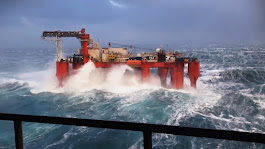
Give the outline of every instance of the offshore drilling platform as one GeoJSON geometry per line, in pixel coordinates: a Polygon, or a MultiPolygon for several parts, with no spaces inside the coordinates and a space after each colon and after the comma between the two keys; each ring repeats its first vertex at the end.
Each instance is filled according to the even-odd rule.
{"type": "Polygon", "coordinates": [[[90,35],[85,33],[85,28],[80,31],[44,31],[42,35],[42,39],[48,41],[56,46],[57,55],[56,68],[56,75],[59,82],[60,88],[70,75],[75,75],[69,73],[69,63],[72,63],[72,70],[77,70],[89,61],[93,62],[96,68],[105,68],[109,69],[116,65],[127,65],[131,67],[136,69],[141,70],[141,79],[142,83],[148,82],[150,75],[150,68],[157,68],[157,73],[160,78],[162,87],[167,85],[166,81],[169,72],[171,76],[171,84],[172,88],[177,89],[182,89],[184,82],[184,68],[185,64],[188,64],[188,76],[190,80],[190,85],[195,88],[197,80],[200,74],[200,63],[197,58],[183,57],[181,53],[177,52],[167,52],[161,48],[156,49],[156,51],[152,53],[145,53],[137,54],[137,56],[133,56],[132,51],[132,46],[129,47],[129,51],[125,48],[112,48],[109,42],[109,47],[101,49],[99,43],[94,43],[92,38],[90,38],[90,35]],[[62,37],[75,37],[80,40],[81,44],[81,48],[77,50],[77,54],[75,54],[71,57],[63,58],[62,37]],[[51,37],[53,38],[46,38],[51,37]]]}

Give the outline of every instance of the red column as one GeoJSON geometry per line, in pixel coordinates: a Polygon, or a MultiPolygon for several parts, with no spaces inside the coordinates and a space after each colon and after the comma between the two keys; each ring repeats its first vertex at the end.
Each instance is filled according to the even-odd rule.
{"type": "Polygon", "coordinates": [[[177,88],[181,89],[182,87],[183,89],[184,79],[184,63],[177,63],[177,80],[178,78],[177,84],[177,88]]]}
{"type": "Polygon", "coordinates": [[[176,63],[176,66],[171,68],[171,78],[172,88],[177,89],[181,89],[183,88],[184,80],[184,63],[176,63]]]}
{"type": "Polygon", "coordinates": [[[192,62],[188,64],[188,75],[191,83],[191,87],[197,88],[196,87],[196,82],[198,78],[200,75],[200,62],[192,62]]]}
{"type": "Polygon", "coordinates": [[[81,32],[81,41],[83,53],[83,60],[85,65],[89,60],[88,47],[87,48],[88,44],[88,39],[90,38],[89,34],[87,34],[85,33],[85,29],[82,29],[81,32]]]}
{"type": "Polygon", "coordinates": [[[177,73],[177,68],[176,67],[172,67],[170,71],[171,78],[171,82],[172,88],[176,89],[177,88],[176,85],[177,80],[177,76],[176,71],[177,73]]]}
{"type": "Polygon", "coordinates": [[[143,83],[144,83],[148,81],[150,76],[150,67],[146,66],[142,66],[141,69],[141,74],[142,80],[141,78],[142,82],[143,83]]]}
{"type": "Polygon", "coordinates": [[[159,67],[158,70],[158,76],[160,77],[161,85],[162,87],[166,87],[166,81],[168,72],[168,68],[159,67]]]}
{"type": "Polygon", "coordinates": [[[82,43],[83,55],[83,59],[85,65],[88,61],[88,50],[87,45],[88,47],[88,41],[85,41],[88,39],[83,38],[82,41],[83,39],[82,43]]]}
{"type": "Polygon", "coordinates": [[[62,87],[63,86],[62,82],[63,83],[69,75],[69,63],[67,62],[62,61],[60,62],[57,61],[56,64],[56,75],[59,82],[59,87],[62,87]]]}

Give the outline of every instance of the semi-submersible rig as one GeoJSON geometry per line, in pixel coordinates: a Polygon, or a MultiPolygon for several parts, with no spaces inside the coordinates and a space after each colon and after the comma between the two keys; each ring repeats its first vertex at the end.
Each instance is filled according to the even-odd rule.
{"type": "Polygon", "coordinates": [[[169,72],[171,76],[171,82],[172,88],[177,89],[182,89],[184,82],[184,65],[188,64],[188,75],[192,87],[196,88],[196,82],[200,74],[200,63],[197,58],[182,57],[182,54],[178,52],[172,52],[174,53],[167,52],[161,48],[156,49],[156,52],[150,53],[144,53],[138,54],[134,57],[132,53],[132,46],[129,47],[129,51],[125,48],[113,48],[109,42],[109,48],[100,48],[99,43],[94,43],[92,38],[90,38],[90,35],[85,33],[85,28],[80,31],[44,31],[42,37],[43,40],[49,41],[56,46],[57,53],[56,70],[56,75],[59,82],[59,86],[63,86],[64,81],[70,76],[69,71],[69,63],[72,63],[72,70],[77,70],[89,61],[93,62],[96,68],[105,68],[109,69],[113,66],[120,65],[127,65],[136,69],[141,70],[141,82],[148,82],[150,74],[150,68],[158,68],[157,71],[161,81],[161,86],[166,86],[166,81],[168,73],[169,72]],[[71,57],[63,58],[62,37],[75,37],[80,40],[81,44],[81,48],[77,50],[77,54],[75,54],[71,57]],[[52,38],[46,38],[48,37],[54,37],[52,38]]]}

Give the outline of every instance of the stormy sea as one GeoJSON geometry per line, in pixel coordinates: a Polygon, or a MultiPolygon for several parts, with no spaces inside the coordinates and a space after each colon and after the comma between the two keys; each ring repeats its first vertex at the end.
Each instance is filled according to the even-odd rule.
{"type": "MultiPolygon", "coordinates": [[[[134,70],[127,66],[118,66],[109,71],[101,69],[95,69],[94,63],[86,63],[74,76],[70,77],[62,88],[57,88],[57,80],[55,76],[55,65],[56,53],[54,47],[40,48],[2,48],[0,56],[0,113],[8,113],[51,116],[120,121],[146,123],[226,130],[249,132],[265,133],[265,46],[255,45],[208,45],[206,46],[183,46],[176,48],[186,57],[197,57],[201,63],[200,77],[197,83],[197,89],[191,88],[187,74],[187,65],[185,68],[184,89],[178,90],[170,89],[170,75],[167,80],[168,88],[161,87],[156,69],[151,69],[151,81],[145,84],[140,83],[139,75],[132,75],[134,70]]],[[[68,148],[79,149],[94,149],[98,148],[121,149],[129,148],[134,149],[143,148],[143,138],[141,132],[106,129],[57,125],[23,122],[23,131],[24,147],[28,149],[42,148],[47,149],[64,149],[68,148]]],[[[154,149],[174,148],[191,148],[195,149],[200,148],[208,149],[219,148],[245,148],[249,149],[265,148],[263,144],[181,136],[154,133],[152,137],[154,149]]],[[[14,127],[12,121],[0,121],[0,148],[7,149],[15,148],[14,127]]],[[[75,49],[66,48],[63,55],[71,55],[75,49]]]]}

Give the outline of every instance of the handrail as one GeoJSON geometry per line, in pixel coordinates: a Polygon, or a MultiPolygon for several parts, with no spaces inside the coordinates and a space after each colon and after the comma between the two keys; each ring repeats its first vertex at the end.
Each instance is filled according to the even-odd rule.
{"type": "Polygon", "coordinates": [[[15,136],[16,146],[17,149],[23,149],[22,125],[22,122],[27,122],[44,123],[66,125],[83,126],[99,128],[119,129],[124,130],[139,131],[143,131],[144,144],[144,148],[152,148],[152,133],[161,133],[185,136],[200,137],[218,139],[230,140],[239,141],[260,143],[265,144],[265,134],[258,133],[242,132],[226,130],[216,130],[212,129],[196,128],[177,126],[150,124],[141,123],[127,122],[112,121],[100,120],[84,119],[76,118],[55,117],[49,116],[39,116],[16,114],[8,114],[0,113],[0,120],[7,120],[14,121],[15,136]]]}

